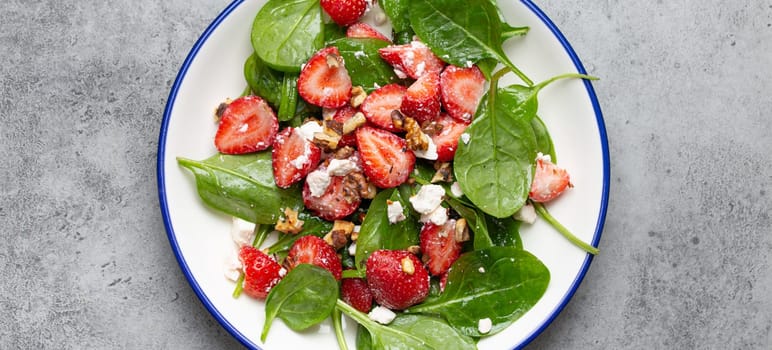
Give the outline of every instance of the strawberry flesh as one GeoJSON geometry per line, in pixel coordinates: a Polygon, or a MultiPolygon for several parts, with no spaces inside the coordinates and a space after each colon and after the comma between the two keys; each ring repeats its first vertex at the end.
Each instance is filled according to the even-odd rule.
{"type": "Polygon", "coordinates": [[[412,117],[420,123],[422,123],[438,116],[441,108],[440,93],[440,77],[438,72],[428,72],[413,82],[404,95],[400,108],[401,112],[408,116],[412,117]]]}
{"type": "Polygon", "coordinates": [[[364,173],[373,184],[380,188],[392,188],[404,183],[412,172],[415,164],[415,155],[407,147],[406,141],[398,136],[389,132],[368,126],[364,126],[357,129],[356,134],[356,141],[359,152],[361,163],[364,173]]]}
{"type": "Polygon", "coordinates": [[[252,297],[259,299],[265,299],[271,290],[281,279],[281,266],[267,255],[259,250],[251,246],[244,246],[239,251],[239,259],[242,263],[244,275],[243,288],[243,292],[252,297]]]}
{"type": "Polygon", "coordinates": [[[293,127],[288,127],[278,134],[273,144],[272,151],[272,160],[274,179],[277,186],[282,188],[286,188],[299,181],[318,166],[321,156],[321,149],[313,143],[307,140],[298,132],[293,127]]]}
{"type": "Polygon", "coordinates": [[[346,36],[350,38],[369,38],[382,40],[391,43],[390,39],[366,23],[355,23],[347,28],[346,36]]]}
{"type": "Polygon", "coordinates": [[[459,139],[470,123],[460,121],[451,117],[446,114],[442,114],[432,120],[432,123],[436,123],[437,129],[440,131],[428,134],[437,147],[438,161],[443,162],[447,162],[453,160],[458,146],[459,139]]]}
{"type": "Polygon", "coordinates": [[[344,278],[341,283],[341,299],[356,309],[364,313],[368,313],[372,309],[373,295],[367,284],[366,279],[356,278],[344,278]]]}
{"type": "Polygon", "coordinates": [[[347,104],[351,96],[352,82],[339,51],[336,47],[328,47],[319,51],[310,58],[301,71],[297,83],[299,95],[306,101],[315,105],[326,108],[338,108],[347,104]]]}
{"type": "Polygon", "coordinates": [[[430,273],[435,276],[439,276],[445,273],[458,258],[462,249],[462,245],[455,240],[455,220],[449,220],[443,225],[439,226],[432,223],[426,223],[422,228],[420,234],[420,243],[421,251],[430,273]]]}
{"type": "Polygon", "coordinates": [[[398,45],[392,45],[379,49],[379,55],[394,68],[396,74],[401,78],[409,77],[413,79],[417,79],[426,73],[433,72],[440,73],[445,65],[445,63],[435,55],[426,45],[418,41],[414,41],[408,44],[398,45]]]}
{"type": "Polygon", "coordinates": [[[331,272],[331,273],[336,280],[341,280],[342,266],[341,261],[333,248],[322,239],[316,236],[308,235],[310,236],[304,236],[295,241],[289,251],[285,263],[290,270],[301,264],[312,264],[323,268],[331,272]]]}
{"type": "MultiPolygon", "coordinates": [[[[335,121],[343,124],[355,115],[359,111],[349,105],[347,105],[335,111],[332,119],[335,121]]],[[[343,135],[338,143],[338,148],[349,146],[355,146],[356,140],[353,132],[343,135]]]]}
{"type": "Polygon", "coordinates": [[[422,301],[429,295],[429,274],[417,257],[411,253],[403,250],[377,250],[371,254],[366,263],[367,282],[375,300],[380,305],[395,310],[403,310],[422,301]],[[405,265],[410,265],[411,269],[405,269],[405,265]]]}
{"type": "Polygon", "coordinates": [[[361,202],[361,198],[357,195],[352,195],[344,190],[344,177],[340,176],[331,176],[329,184],[324,193],[319,196],[313,195],[309,186],[308,181],[305,182],[302,193],[303,200],[305,207],[313,212],[318,216],[326,220],[331,221],[341,219],[353,213],[359,206],[361,202]]]}
{"type": "Polygon", "coordinates": [[[565,191],[568,187],[572,187],[569,174],[566,170],[561,168],[544,158],[540,157],[536,159],[536,169],[529,196],[530,199],[536,202],[547,202],[553,200],[565,191]]]}
{"type": "Polygon", "coordinates": [[[278,131],[278,121],[275,114],[266,101],[257,96],[245,96],[232,101],[223,111],[215,138],[215,145],[219,152],[226,154],[242,154],[260,151],[269,147],[272,143],[278,131]]]}
{"type": "Polygon", "coordinates": [[[444,69],[440,77],[441,93],[442,104],[449,115],[457,120],[466,122],[471,121],[477,109],[480,100],[485,92],[485,78],[481,71],[475,66],[468,68],[463,68],[451,65],[444,69]]]}
{"type": "Polygon", "coordinates": [[[388,84],[374,91],[367,96],[360,107],[368,122],[388,131],[397,132],[402,131],[394,125],[392,119],[392,112],[400,109],[402,102],[407,90],[404,86],[397,84],[388,84]]]}

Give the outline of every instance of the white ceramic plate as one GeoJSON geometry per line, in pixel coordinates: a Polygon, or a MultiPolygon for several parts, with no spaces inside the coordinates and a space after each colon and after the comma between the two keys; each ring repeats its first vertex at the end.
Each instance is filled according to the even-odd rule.
{"type": "MultiPolygon", "coordinates": [[[[191,286],[209,311],[233,336],[250,348],[275,349],[300,348],[339,349],[329,322],[302,333],[291,332],[279,319],[273,324],[266,345],[260,342],[259,337],[263,322],[263,303],[244,296],[236,300],[230,296],[235,285],[223,277],[223,262],[234,247],[229,235],[230,218],[210,209],[199,199],[192,174],[178,166],[175,158],[179,156],[194,159],[205,159],[216,152],[212,142],[216,127],[212,115],[214,108],[224,99],[238,97],[246,86],[242,73],[243,63],[252,51],[249,39],[253,18],[265,0],[236,0],[225,9],[203,33],[184,62],[171,91],[166,108],[160,135],[158,155],[158,182],[161,208],[172,249],[191,286]]],[[[599,105],[590,82],[575,79],[556,82],[541,92],[539,114],[551,132],[560,164],[569,170],[575,187],[549,206],[551,213],[580,238],[597,246],[602,230],[606,209],[609,181],[609,162],[606,135],[599,105]]],[[[532,226],[524,225],[521,233],[525,248],[541,259],[551,271],[551,282],[543,298],[526,314],[503,332],[480,341],[479,349],[508,349],[522,347],[543,331],[569,301],[585,274],[592,259],[540,220],[532,226]]],[[[516,26],[529,26],[531,30],[526,37],[509,40],[504,47],[511,60],[535,82],[563,73],[584,71],[579,59],[561,33],[539,8],[530,1],[498,1],[509,23],[516,26]]],[[[344,318],[350,346],[354,344],[355,325],[344,318]]],[[[515,82],[511,74],[499,84],[504,86],[515,82]]]]}

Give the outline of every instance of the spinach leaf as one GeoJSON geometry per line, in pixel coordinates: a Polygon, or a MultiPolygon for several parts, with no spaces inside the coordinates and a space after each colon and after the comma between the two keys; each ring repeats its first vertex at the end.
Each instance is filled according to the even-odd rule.
{"type": "Polygon", "coordinates": [[[459,215],[465,219],[474,236],[473,239],[473,245],[475,250],[488,248],[494,245],[489,233],[485,216],[486,216],[480,209],[467,207],[459,201],[451,198],[445,200],[459,215]]]}
{"type": "Polygon", "coordinates": [[[548,130],[545,124],[538,116],[534,116],[534,118],[532,118],[530,123],[534,131],[536,139],[537,147],[537,151],[542,153],[550,155],[552,162],[555,163],[557,162],[557,158],[555,152],[554,145],[548,130]]]}
{"type": "Polygon", "coordinates": [[[498,246],[507,246],[514,247],[518,249],[523,249],[522,242],[519,232],[521,222],[510,216],[501,219],[486,215],[485,217],[490,237],[493,243],[498,246]]]}
{"type": "Polygon", "coordinates": [[[320,323],[330,315],[335,306],[339,293],[339,288],[337,282],[330,272],[323,268],[309,264],[300,264],[291,270],[271,291],[265,300],[265,322],[261,338],[264,343],[273,320],[277,317],[283,320],[288,327],[294,330],[299,331],[320,323]]]}
{"type": "Polygon", "coordinates": [[[251,36],[252,46],[259,57],[268,65],[274,69],[284,72],[299,72],[301,66],[317,51],[324,46],[324,34],[322,18],[322,11],[318,0],[269,0],[260,10],[254,19],[251,36]]]}
{"type": "Polygon", "coordinates": [[[508,58],[502,48],[502,29],[511,30],[508,25],[502,28],[502,23],[496,6],[489,0],[470,0],[466,1],[446,0],[414,0],[410,2],[409,13],[410,22],[417,35],[444,61],[457,66],[465,66],[469,62],[476,63],[485,59],[495,59],[511,69],[530,85],[530,80],[522,74],[508,58]]]}
{"type": "Polygon", "coordinates": [[[290,73],[285,73],[281,87],[281,98],[280,107],[277,113],[277,119],[280,121],[289,121],[294,117],[297,109],[298,97],[297,84],[298,78],[298,74],[290,73]]]}
{"type": "Polygon", "coordinates": [[[462,334],[474,337],[479,337],[494,334],[504,329],[537,303],[546,290],[550,279],[549,271],[539,259],[527,252],[513,247],[494,247],[463,254],[452,266],[449,272],[446,288],[440,297],[405,310],[409,313],[434,314],[440,315],[462,334]],[[493,327],[489,333],[483,334],[478,331],[478,321],[487,318],[491,319],[493,327]]]}
{"type": "Polygon", "coordinates": [[[299,187],[295,186],[285,189],[278,188],[274,182],[272,168],[271,150],[246,155],[230,155],[218,154],[203,161],[196,161],[184,158],[177,158],[179,164],[195,174],[198,192],[203,201],[213,208],[242,219],[260,224],[274,224],[285,208],[299,209],[303,206],[299,187]]]}
{"type": "Polygon", "coordinates": [[[357,328],[356,345],[356,350],[373,350],[372,343],[372,339],[368,330],[363,326],[360,323],[357,328]]]}
{"type": "Polygon", "coordinates": [[[341,27],[336,23],[332,21],[324,24],[324,38],[325,46],[329,46],[329,43],[335,40],[347,37],[346,36],[346,31],[345,27],[341,27]]]}
{"type": "Polygon", "coordinates": [[[352,86],[362,86],[366,91],[370,92],[376,89],[375,84],[382,86],[395,82],[399,80],[390,65],[380,58],[378,53],[378,49],[388,46],[388,42],[379,39],[361,38],[343,38],[331,42],[330,45],[337,47],[344,60],[346,69],[352,80],[352,86]]]}
{"type": "Polygon", "coordinates": [[[281,99],[281,89],[283,77],[283,73],[274,70],[269,67],[254,53],[246,60],[244,67],[244,72],[245,78],[250,88],[254,93],[263,98],[274,108],[279,106],[281,99]]]}
{"type": "Polygon", "coordinates": [[[379,0],[379,4],[391,22],[393,31],[398,32],[403,32],[411,30],[409,14],[409,6],[410,0],[379,0]]]}
{"type": "Polygon", "coordinates": [[[523,36],[527,34],[529,30],[529,27],[513,27],[508,24],[503,14],[497,4],[497,0],[490,0],[492,4],[496,7],[497,13],[501,22],[502,33],[501,36],[503,42],[510,38],[517,36],[523,36]]]}
{"type": "Polygon", "coordinates": [[[367,315],[358,311],[344,302],[338,299],[337,308],[367,329],[370,335],[370,344],[364,342],[360,349],[380,349],[409,350],[416,349],[437,350],[476,349],[476,345],[473,339],[458,332],[441,319],[424,315],[398,315],[388,326],[379,324],[369,319],[367,315]]]}
{"type": "Polygon", "coordinates": [[[473,122],[465,131],[470,135],[469,143],[459,143],[454,162],[454,172],[461,188],[467,198],[486,213],[499,218],[510,216],[523,206],[528,197],[532,179],[536,152],[536,139],[528,117],[516,113],[522,113],[521,105],[497,88],[497,77],[493,77],[491,85],[491,89],[481,102],[473,122]]]}
{"type": "Polygon", "coordinates": [[[419,243],[419,228],[416,216],[411,209],[408,198],[404,198],[397,189],[392,188],[379,192],[372,201],[361,227],[356,245],[355,263],[358,269],[362,269],[364,263],[371,253],[379,249],[404,249],[419,243]],[[388,221],[387,210],[387,200],[398,201],[402,204],[405,220],[392,224],[388,221]]]}

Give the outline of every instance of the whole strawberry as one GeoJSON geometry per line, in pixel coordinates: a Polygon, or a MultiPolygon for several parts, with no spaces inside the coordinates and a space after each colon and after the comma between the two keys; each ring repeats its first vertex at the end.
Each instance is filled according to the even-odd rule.
{"type": "Polygon", "coordinates": [[[429,295],[429,275],[419,259],[412,253],[402,250],[377,250],[371,254],[366,263],[366,272],[368,285],[376,302],[380,305],[395,310],[402,310],[421,302],[429,295]]]}
{"type": "Polygon", "coordinates": [[[365,12],[367,8],[366,0],[321,0],[320,4],[322,8],[330,17],[334,21],[341,26],[347,26],[356,23],[362,16],[365,12]]]}

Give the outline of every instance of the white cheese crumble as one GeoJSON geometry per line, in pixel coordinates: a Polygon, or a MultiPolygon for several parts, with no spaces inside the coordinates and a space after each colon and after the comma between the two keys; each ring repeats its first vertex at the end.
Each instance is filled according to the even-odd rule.
{"type": "Polygon", "coordinates": [[[409,200],[417,212],[423,214],[428,214],[437,208],[441,203],[445,192],[443,187],[439,185],[429,184],[421,187],[417,194],[409,198],[409,200]]]}
{"type": "Polygon", "coordinates": [[[483,334],[485,334],[489,333],[492,329],[492,322],[490,318],[486,318],[484,319],[480,319],[478,322],[478,331],[483,334]]]}
{"type": "Polygon", "coordinates": [[[517,220],[528,223],[528,224],[532,224],[536,221],[537,217],[534,206],[529,203],[527,203],[519,210],[514,214],[514,218],[517,220]]]}
{"type": "Polygon", "coordinates": [[[241,274],[243,267],[241,262],[238,258],[237,254],[234,250],[226,259],[224,263],[224,276],[229,280],[233,282],[237,282],[241,274]]]}
{"type": "Polygon", "coordinates": [[[426,214],[422,214],[419,222],[426,223],[430,222],[436,225],[443,225],[448,221],[447,209],[441,206],[437,206],[434,210],[426,214]]]}
{"type": "Polygon", "coordinates": [[[470,68],[475,64],[471,61],[468,60],[465,62],[465,66],[468,68],[470,68]]]}
{"type": "Polygon", "coordinates": [[[315,133],[319,132],[323,132],[323,127],[319,124],[315,122],[308,122],[295,129],[302,137],[309,141],[313,141],[315,133]]]}
{"type": "Polygon", "coordinates": [[[324,194],[331,181],[331,179],[329,175],[325,169],[317,169],[307,175],[306,180],[307,183],[312,196],[314,197],[318,197],[324,194]]]}
{"type": "Polygon", "coordinates": [[[392,224],[405,220],[406,218],[403,211],[403,207],[400,201],[388,201],[387,210],[388,221],[392,224]]]}
{"type": "Polygon", "coordinates": [[[232,217],[231,233],[231,237],[234,242],[239,247],[247,246],[247,245],[251,246],[255,236],[254,229],[255,231],[255,224],[241,219],[236,217],[232,217]]]}
{"type": "Polygon", "coordinates": [[[356,251],[357,245],[356,247],[356,242],[354,242],[348,247],[348,251],[349,255],[354,256],[356,255],[356,251]]]}
{"type": "Polygon", "coordinates": [[[280,277],[284,277],[287,273],[288,272],[286,268],[282,267],[279,271],[278,273],[280,277]]]}
{"type": "Polygon", "coordinates": [[[353,161],[350,159],[332,159],[329,164],[327,168],[327,174],[334,176],[344,176],[351,172],[359,171],[361,170],[355,161],[353,161]]]}
{"type": "Polygon", "coordinates": [[[470,140],[470,134],[466,133],[462,133],[460,137],[461,141],[465,144],[468,144],[470,140]]]}
{"type": "Polygon", "coordinates": [[[381,306],[377,306],[368,313],[368,317],[372,320],[381,324],[386,325],[392,322],[396,316],[394,312],[387,308],[381,306]]]}
{"type": "Polygon", "coordinates": [[[546,161],[551,163],[551,156],[548,154],[546,155],[540,152],[538,152],[536,159],[537,161],[540,160],[546,161]]]}
{"type": "Polygon", "coordinates": [[[425,159],[430,160],[435,160],[438,158],[437,147],[431,138],[423,134],[425,140],[428,142],[428,146],[426,150],[414,150],[413,152],[416,157],[425,159]]]}
{"type": "Polygon", "coordinates": [[[459,183],[457,181],[453,183],[450,188],[451,193],[454,197],[459,198],[464,195],[459,183]]]}

